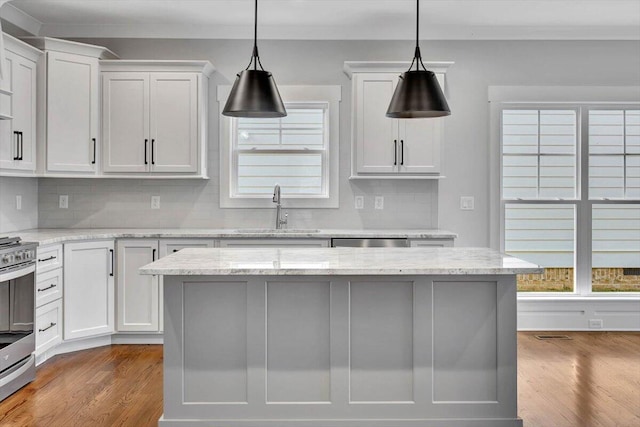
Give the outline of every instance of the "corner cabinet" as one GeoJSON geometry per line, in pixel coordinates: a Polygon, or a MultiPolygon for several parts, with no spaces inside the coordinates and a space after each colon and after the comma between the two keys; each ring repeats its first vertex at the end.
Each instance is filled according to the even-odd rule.
{"type": "MultiPolygon", "coordinates": [[[[399,75],[409,68],[410,62],[345,62],[344,71],[352,79],[352,168],[351,179],[432,179],[441,177],[441,147],[444,134],[444,118],[414,119],[388,119],[385,114],[398,82],[399,75]]],[[[451,62],[425,63],[428,69],[435,72],[441,86],[445,90],[445,73],[451,62]]]]}
{"type": "Polygon", "coordinates": [[[41,174],[47,176],[67,176],[90,177],[98,174],[99,148],[99,59],[118,58],[114,53],[103,47],[57,39],[36,37],[25,37],[25,41],[46,52],[39,76],[42,88],[39,92],[39,104],[44,107],[39,115],[39,157],[41,161],[38,169],[41,174]]]}
{"type": "Polygon", "coordinates": [[[207,177],[207,117],[208,79],[214,68],[208,61],[102,61],[102,167],[105,175],[120,174],[134,174],[139,177],[207,177]]]}
{"type": "Polygon", "coordinates": [[[64,340],[90,337],[114,333],[114,315],[115,308],[114,299],[115,249],[113,240],[64,244],[64,290],[63,294],[64,340]]]}
{"type": "Polygon", "coordinates": [[[0,121],[0,175],[33,176],[36,170],[36,114],[37,64],[42,52],[4,33],[5,47],[5,65],[4,76],[0,82],[0,116],[5,119],[0,121]]]}

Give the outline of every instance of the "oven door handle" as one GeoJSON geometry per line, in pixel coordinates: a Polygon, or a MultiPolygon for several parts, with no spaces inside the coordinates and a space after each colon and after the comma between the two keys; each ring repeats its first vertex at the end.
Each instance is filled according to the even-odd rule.
{"type": "Polygon", "coordinates": [[[14,269],[4,272],[0,273],[0,282],[3,282],[15,279],[35,272],[35,262],[26,266],[20,266],[14,269]]]}
{"type": "Polygon", "coordinates": [[[35,355],[31,354],[29,358],[24,361],[22,365],[18,367],[15,371],[11,372],[5,377],[0,377],[0,388],[5,385],[9,383],[19,377],[26,372],[33,366],[35,365],[35,355]]]}

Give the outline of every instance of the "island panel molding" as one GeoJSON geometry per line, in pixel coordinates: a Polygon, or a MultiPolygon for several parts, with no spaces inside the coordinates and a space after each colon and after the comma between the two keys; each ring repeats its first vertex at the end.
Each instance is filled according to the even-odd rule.
{"type": "Polygon", "coordinates": [[[522,427],[522,421],[517,417],[516,368],[516,296],[515,275],[491,275],[339,276],[278,276],[258,274],[232,277],[220,275],[164,276],[165,307],[164,410],[159,426],[205,426],[222,422],[226,426],[402,427],[435,426],[522,427]]]}

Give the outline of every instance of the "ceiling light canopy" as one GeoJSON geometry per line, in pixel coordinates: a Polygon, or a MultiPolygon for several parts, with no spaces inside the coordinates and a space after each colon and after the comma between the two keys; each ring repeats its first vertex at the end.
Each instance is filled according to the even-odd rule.
{"type": "Polygon", "coordinates": [[[257,0],[255,0],[254,31],[254,45],[251,59],[247,67],[238,74],[223,110],[222,115],[235,117],[266,118],[283,117],[287,115],[286,111],[272,74],[263,68],[259,57],[257,43],[257,0]]]}
{"type": "Polygon", "coordinates": [[[415,0],[417,4],[416,25],[416,46],[413,60],[408,70],[401,75],[387,111],[386,116],[392,118],[425,118],[446,116],[451,114],[447,101],[434,73],[427,70],[422,61],[419,43],[419,0],[415,0]],[[415,70],[411,69],[415,63],[415,70]]]}

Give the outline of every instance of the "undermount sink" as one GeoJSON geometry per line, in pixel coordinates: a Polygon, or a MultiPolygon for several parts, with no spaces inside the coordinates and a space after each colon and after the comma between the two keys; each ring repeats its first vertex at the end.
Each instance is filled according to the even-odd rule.
{"type": "Polygon", "coordinates": [[[244,229],[238,229],[234,231],[244,233],[317,233],[321,231],[318,229],[281,229],[259,228],[248,228],[244,229]]]}

